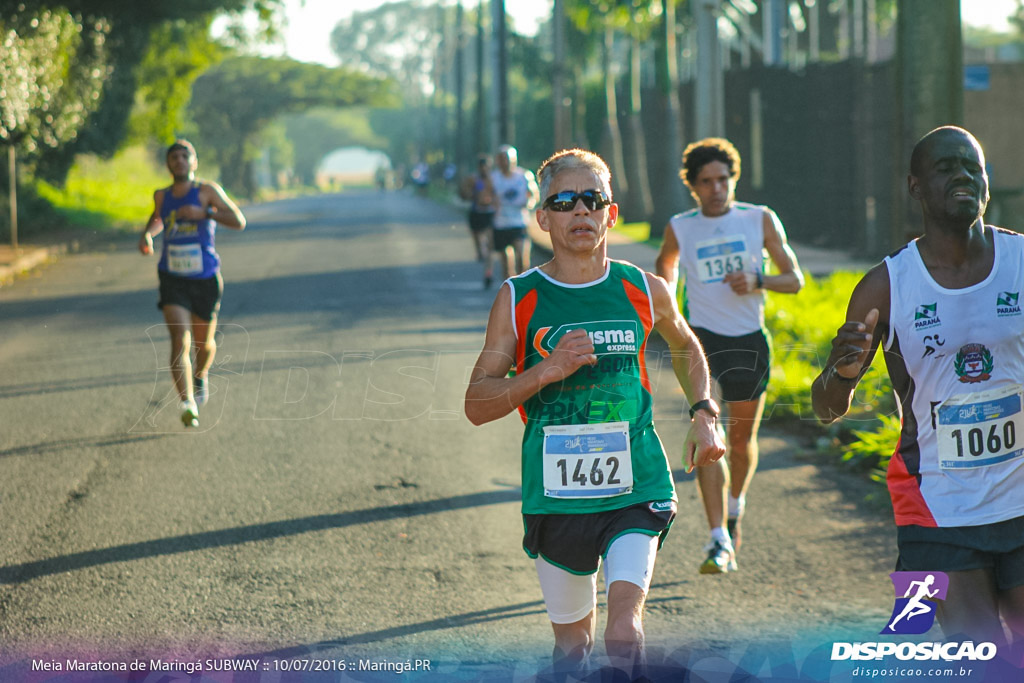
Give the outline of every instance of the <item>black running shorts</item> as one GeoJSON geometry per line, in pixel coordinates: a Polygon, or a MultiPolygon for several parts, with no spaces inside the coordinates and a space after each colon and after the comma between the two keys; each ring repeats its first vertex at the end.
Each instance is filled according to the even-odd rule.
{"type": "Polygon", "coordinates": [[[616,510],[582,514],[550,514],[524,515],[524,549],[531,558],[543,557],[548,562],[574,574],[581,575],[593,574],[599,569],[599,559],[605,556],[611,543],[621,535],[633,532],[659,537],[659,548],[667,535],[676,514],[676,504],[672,500],[637,504],[616,510]]]}
{"type": "Polygon", "coordinates": [[[204,320],[212,320],[219,311],[223,289],[223,282],[220,272],[213,277],[196,279],[179,277],[159,270],[159,299],[157,307],[161,309],[166,305],[177,305],[189,310],[192,314],[204,320]]]}
{"type": "Polygon", "coordinates": [[[1005,521],[977,526],[951,527],[927,527],[911,525],[897,527],[897,541],[899,550],[896,571],[932,571],[951,572],[978,569],[993,569],[997,587],[1000,591],[1024,585],[1024,516],[1005,521]]]}
{"type": "Polygon", "coordinates": [[[470,211],[468,215],[468,219],[470,230],[475,233],[484,231],[491,228],[493,223],[494,212],[482,212],[470,211]]]}
{"type": "Polygon", "coordinates": [[[495,251],[500,252],[504,251],[508,246],[513,246],[515,242],[527,239],[527,232],[525,227],[519,228],[506,228],[502,229],[496,228],[493,229],[493,244],[495,251]]]}
{"type": "Polygon", "coordinates": [[[725,336],[714,333],[704,328],[694,327],[693,330],[700,341],[708,361],[711,375],[718,383],[722,392],[722,399],[726,402],[755,401],[766,390],[770,375],[771,347],[766,333],[762,330],[739,336],[725,336]]]}

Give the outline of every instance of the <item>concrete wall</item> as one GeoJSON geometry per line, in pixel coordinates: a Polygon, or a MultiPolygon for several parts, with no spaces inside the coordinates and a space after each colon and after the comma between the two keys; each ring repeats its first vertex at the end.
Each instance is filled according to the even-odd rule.
{"type": "Polygon", "coordinates": [[[989,90],[965,90],[965,127],[975,134],[984,148],[989,169],[992,198],[987,217],[990,222],[1024,232],[1024,136],[1024,63],[989,63],[989,90]]]}

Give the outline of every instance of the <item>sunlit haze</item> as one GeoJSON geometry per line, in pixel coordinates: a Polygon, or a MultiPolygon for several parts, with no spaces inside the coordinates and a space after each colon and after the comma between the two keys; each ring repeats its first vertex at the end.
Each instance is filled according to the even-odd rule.
{"type": "MultiPolygon", "coordinates": [[[[302,61],[322,63],[333,66],[339,62],[329,48],[330,33],[339,20],[350,15],[357,9],[365,10],[384,4],[384,0],[343,0],[285,0],[287,24],[285,31],[285,53],[292,58],[302,61]]],[[[506,9],[518,31],[525,34],[534,34],[540,21],[551,13],[553,0],[506,0],[506,9]]],[[[463,0],[464,7],[474,7],[479,0],[463,0]]],[[[447,3],[455,5],[453,0],[447,3]]],[[[483,0],[489,5],[490,0],[483,0]]]]}
{"type": "MultiPolygon", "coordinates": [[[[350,15],[357,9],[367,9],[384,4],[385,0],[343,0],[285,0],[288,25],[285,31],[285,53],[295,59],[332,65],[339,63],[329,48],[329,35],[339,20],[350,15]]],[[[1008,30],[1007,17],[1013,13],[1016,5],[1015,0],[961,0],[961,11],[963,22],[968,25],[991,28],[995,30],[1008,30]]],[[[525,34],[534,34],[539,23],[551,13],[554,0],[506,0],[506,9],[518,31],[525,34]]],[[[489,5],[490,0],[464,0],[464,7],[472,7],[481,1],[489,5]]]]}

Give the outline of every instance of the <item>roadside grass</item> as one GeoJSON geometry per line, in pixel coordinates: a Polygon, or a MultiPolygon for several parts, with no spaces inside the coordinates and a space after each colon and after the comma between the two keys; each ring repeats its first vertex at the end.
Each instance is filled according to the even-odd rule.
{"type": "Polygon", "coordinates": [[[170,184],[170,177],[143,147],[134,147],[121,151],[108,161],[89,155],[78,156],[62,189],[40,180],[36,184],[36,192],[71,224],[95,230],[128,230],[141,229],[153,209],[153,192],[170,184]]]}
{"type": "Polygon", "coordinates": [[[631,240],[635,242],[648,242],[650,239],[650,225],[646,222],[639,222],[635,223],[619,223],[612,229],[631,240]]]}
{"type": "Polygon", "coordinates": [[[768,293],[765,312],[766,324],[772,336],[774,355],[771,381],[765,398],[773,419],[800,420],[820,430],[819,446],[822,450],[839,453],[843,460],[857,467],[869,470],[873,480],[884,481],[884,471],[899,436],[899,421],[893,392],[882,353],[876,353],[873,363],[857,387],[850,411],[843,419],[827,427],[816,422],[811,403],[811,385],[827,361],[835,332],[845,321],[847,303],[854,287],[864,275],[860,272],[838,271],[821,280],[807,275],[804,287],[797,296],[768,293]]]}

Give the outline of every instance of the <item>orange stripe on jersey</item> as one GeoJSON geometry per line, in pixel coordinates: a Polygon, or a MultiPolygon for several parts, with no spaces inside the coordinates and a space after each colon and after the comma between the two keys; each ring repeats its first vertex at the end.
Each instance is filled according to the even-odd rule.
{"type": "Polygon", "coordinates": [[[539,353],[542,358],[549,357],[550,353],[542,347],[541,343],[545,335],[552,329],[549,325],[538,329],[533,338],[533,348],[539,353]]]}
{"type": "MultiPolygon", "coordinates": [[[[515,363],[517,374],[521,374],[524,370],[528,331],[529,323],[536,309],[538,297],[537,289],[532,289],[514,307],[514,324],[517,334],[516,354],[515,363]]],[[[521,404],[518,410],[524,423],[528,420],[524,408],[521,404]]]]}
{"type": "Polygon", "coordinates": [[[653,394],[646,366],[645,355],[646,343],[653,326],[650,299],[646,291],[642,290],[624,278],[622,284],[627,297],[633,306],[643,326],[643,342],[638,351],[638,360],[640,371],[640,377],[642,385],[648,392],[653,394]]]}
{"type": "Polygon", "coordinates": [[[921,493],[918,478],[909,473],[900,450],[901,439],[898,443],[889,464],[886,477],[893,505],[893,509],[896,525],[901,526],[913,524],[928,527],[934,527],[938,526],[921,493]]]}

